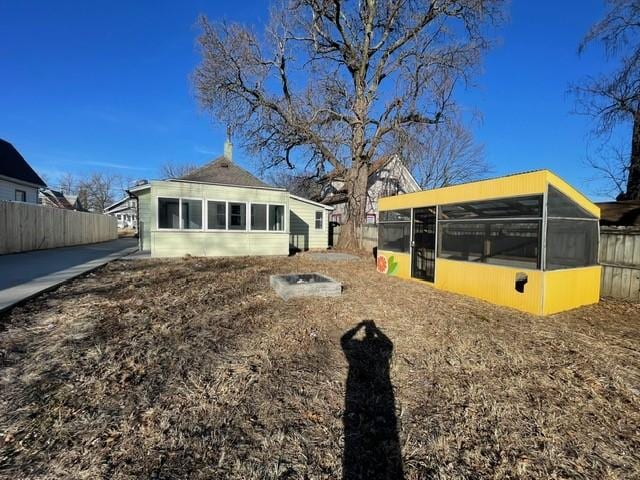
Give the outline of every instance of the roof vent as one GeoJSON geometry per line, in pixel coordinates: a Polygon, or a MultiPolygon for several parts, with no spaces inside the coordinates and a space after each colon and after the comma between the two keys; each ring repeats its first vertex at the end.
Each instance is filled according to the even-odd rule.
{"type": "Polygon", "coordinates": [[[225,162],[221,162],[223,163],[220,163],[220,167],[225,168],[229,168],[229,163],[225,162]]]}

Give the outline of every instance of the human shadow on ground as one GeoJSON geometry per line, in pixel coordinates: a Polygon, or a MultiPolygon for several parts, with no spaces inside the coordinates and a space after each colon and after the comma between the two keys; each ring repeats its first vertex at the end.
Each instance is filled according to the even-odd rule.
{"type": "Polygon", "coordinates": [[[396,415],[393,388],[390,378],[390,363],[392,355],[393,345],[389,338],[378,329],[373,321],[365,320],[346,332],[341,339],[341,345],[349,365],[345,397],[345,408],[343,417],[344,431],[343,480],[367,479],[372,480],[400,480],[404,478],[396,415]]]}

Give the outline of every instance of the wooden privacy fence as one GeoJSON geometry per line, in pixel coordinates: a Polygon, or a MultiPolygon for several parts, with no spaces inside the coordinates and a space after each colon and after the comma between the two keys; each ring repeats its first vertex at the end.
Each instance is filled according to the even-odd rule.
{"type": "Polygon", "coordinates": [[[640,302],[640,227],[601,227],[601,231],[599,253],[599,260],[603,270],[601,282],[601,296],[611,296],[640,302]]]}
{"type": "Polygon", "coordinates": [[[15,253],[27,251],[101,242],[117,238],[117,221],[115,217],[99,214],[81,212],[42,206],[34,204],[0,201],[0,254],[15,253]]]}
{"type": "MultiPolygon", "coordinates": [[[[378,229],[377,225],[373,224],[366,224],[361,227],[360,237],[362,238],[362,248],[369,251],[376,247],[378,243],[378,229]]],[[[341,227],[340,225],[337,225],[332,228],[333,236],[333,241],[332,245],[337,245],[339,239],[341,227]]],[[[331,245],[331,238],[330,243],[331,245]]]]}

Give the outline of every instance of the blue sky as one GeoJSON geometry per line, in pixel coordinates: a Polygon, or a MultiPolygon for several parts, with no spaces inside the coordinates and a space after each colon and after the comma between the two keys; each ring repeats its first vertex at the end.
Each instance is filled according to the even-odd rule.
{"type": "MultiPolygon", "coordinates": [[[[267,17],[267,1],[91,1],[0,1],[0,137],[13,143],[37,171],[42,172],[53,186],[62,172],[110,171],[132,179],[159,177],[158,167],[166,161],[202,163],[222,152],[224,128],[199,109],[188,77],[198,62],[195,21],[199,13],[205,13],[212,19],[227,19],[260,25],[267,17]]],[[[486,156],[496,174],[548,167],[592,197],[598,198],[596,185],[586,180],[594,175],[584,167],[590,124],[589,119],[571,114],[572,101],[566,92],[570,83],[608,69],[597,48],[578,58],[577,45],[589,26],[603,15],[603,0],[526,1],[512,0],[509,22],[499,31],[500,45],[488,54],[474,89],[460,93],[459,100],[465,110],[481,112],[482,120],[472,127],[478,141],[485,145],[486,156]]],[[[242,165],[255,171],[255,162],[236,147],[234,157],[242,165]]]]}

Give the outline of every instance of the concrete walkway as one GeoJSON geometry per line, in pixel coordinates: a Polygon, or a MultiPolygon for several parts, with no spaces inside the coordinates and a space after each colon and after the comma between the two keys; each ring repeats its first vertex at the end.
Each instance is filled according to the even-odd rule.
{"type": "Polygon", "coordinates": [[[0,256],[0,312],[4,311],[27,299],[53,288],[73,278],[95,269],[111,261],[137,251],[137,239],[126,238],[102,243],[36,251],[0,256]]]}

